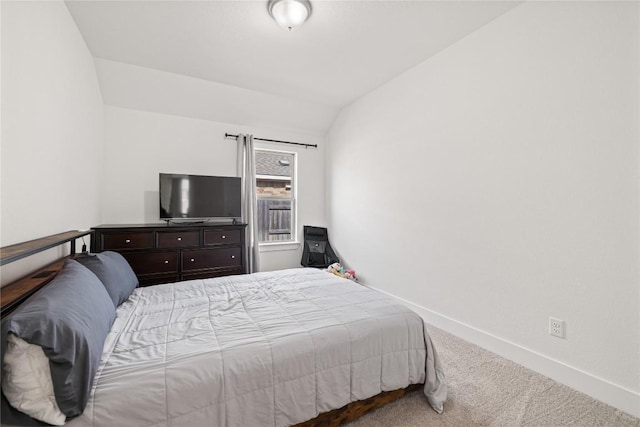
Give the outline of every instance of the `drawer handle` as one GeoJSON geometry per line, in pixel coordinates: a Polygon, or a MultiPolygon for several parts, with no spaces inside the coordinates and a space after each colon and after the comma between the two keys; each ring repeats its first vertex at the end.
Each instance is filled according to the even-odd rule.
{"type": "Polygon", "coordinates": [[[166,260],[165,259],[164,264],[168,264],[169,262],[170,261],[166,260]]]}
{"type": "Polygon", "coordinates": [[[180,237],[178,237],[177,240],[180,241],[183,239],[180,237]]]}
{"type": "Polygon", "coordinates": [[[130,239],[126,239],[125,242],[125,243],[129,244],[127,243],[131,243],[131,240],[130,239]]]}
{"type": "Polygon", "coordinates": [[[222,235],[222,239],[226,239],[226,236],[224,235],[222,235]]]}
{"type": "Polygon", "coordinates": [[[231,255],[231,258],[234,259],[235,259],[235,255],[231,255]]]}
{"type": "Polygon", "coordinates": [[[193,258],[191,258],[190,261],[193,262],[196,260],[193,258]]]}

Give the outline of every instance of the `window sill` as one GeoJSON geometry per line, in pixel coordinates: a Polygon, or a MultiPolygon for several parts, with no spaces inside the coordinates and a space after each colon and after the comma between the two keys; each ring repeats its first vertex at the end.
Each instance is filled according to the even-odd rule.
{"type": "Polygon", "coordinates": [[[259,252],[283,251],[288,250],[297,250],[301,247],[299,242],[275,242],[271,243],[259,243],[259,252]]]}

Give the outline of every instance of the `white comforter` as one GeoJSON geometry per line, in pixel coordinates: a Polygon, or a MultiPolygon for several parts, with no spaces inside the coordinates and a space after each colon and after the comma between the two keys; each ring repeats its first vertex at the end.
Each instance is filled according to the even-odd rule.
{"type": "Polygon", "coordinates": [[[137,289],[118,310],[116,320],[105,344],[102,362],[95,380],[93,393],[84,414],[68,423],[70,427],[155,426],[284,426],[304,421],[353,401],[425,381],[425,393],[436,410],[441,411],[447,390],[437,357],[419,316],[384,295],[326,272],[313,269],[294,269],[282,271],[190,281],[137,289]]]}

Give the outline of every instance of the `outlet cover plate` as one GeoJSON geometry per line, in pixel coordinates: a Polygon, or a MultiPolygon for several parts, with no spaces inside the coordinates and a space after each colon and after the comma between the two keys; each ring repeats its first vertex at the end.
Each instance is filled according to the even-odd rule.
{"type": "Polygon", "coordinates": [[[565,323],[563,320],[552,317],[550,317],[549,320],[549,334],[560,338],[565,338],[565,323]]]}

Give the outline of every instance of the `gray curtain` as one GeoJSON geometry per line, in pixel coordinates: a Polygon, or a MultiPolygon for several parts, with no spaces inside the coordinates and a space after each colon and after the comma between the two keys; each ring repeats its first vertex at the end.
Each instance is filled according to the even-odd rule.
{"type": "Polygon", "coordinates": [[[236,137],[238,153],[238,174],[242,179],[242,221],[248,224],[246,231],[246,250],[247,262],[249,273],[257,272],[259,268],[258,225],[257,211],[256,180],[256,174],[253,135],[248,135],[240,134],[236,137]]]}

